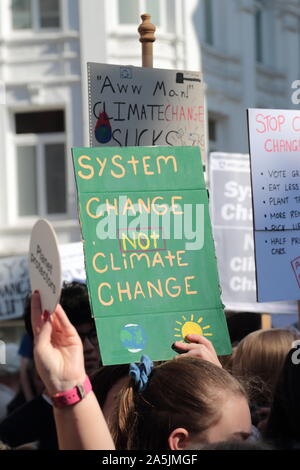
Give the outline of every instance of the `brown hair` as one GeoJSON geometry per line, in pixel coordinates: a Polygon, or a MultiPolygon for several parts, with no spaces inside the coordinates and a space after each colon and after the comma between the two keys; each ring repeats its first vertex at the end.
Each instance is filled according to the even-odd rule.
{"type": "Polygon", "coordinates": [[[121,378],[128,376],[129,368],[128,364],[124,364],[121,365],[104,366],[93,375],[92,380],[92,384],[93,390],[99,403],[101,408],[103,408],[105,401],[110,390],[121,378]]]}
{"type": "Polygon", "coordinates": [[[221,416],[221,402],[230,394],[246,395],[245,391],[237,380],[224,370],[206,361],[197,358],[187,357],[181,357],[167,362],[153,369],[146,388],[143,392],[137,392],[133,380],[129,379],[120,396],[116,429],[112,430],[117,449],[137,450],[141,449],[145,450],[168,449],[168,438],[171,432],[178,427],[182,427],[192,434],[204,433],[208,428],[218,422],[221,416]]]}
{"type": "Polygon", "coordinates": [[[260,406],[265,406],[270,405],[275,387],[277,383],[287,354],[292,346],[292,342],[297,338],[296,334],[284,329],[265,329],[252,332],[239,343],[233,356],[232,371],[235,376],[241,379],[247,381],[250,388],[252,383],[252,388],[251,397],[254,403],[260,406]]]}

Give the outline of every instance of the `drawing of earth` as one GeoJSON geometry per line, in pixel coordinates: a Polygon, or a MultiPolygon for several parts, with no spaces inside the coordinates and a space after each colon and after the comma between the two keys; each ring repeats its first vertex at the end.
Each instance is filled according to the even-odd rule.
{"type": "Polygon", "coordinates": [[[145,348],[146,342],[146,336],[144,330],[137,324],[126,324],[122,329],[120,333],[120,338],[123,345],[130,353],[136,353],[141,351],[145,348]]]}

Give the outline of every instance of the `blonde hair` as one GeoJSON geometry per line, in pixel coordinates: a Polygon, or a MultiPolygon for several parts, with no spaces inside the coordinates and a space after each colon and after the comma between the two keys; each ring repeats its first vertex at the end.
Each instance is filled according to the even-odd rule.
{"type": "Polygon", "coordinates": [[[232,373],[237,377],[246,381],[251,389],[251,381],[253,386],[252,395],[252,399],[258,405],[264,406],[270,404],[277,383],[286,357],[292,346],[293,341],[297,338],[296,333],[283,329],[265,329],[253,332],[246,336],[238,345],[233,356],[232,369],[232,373]]]}

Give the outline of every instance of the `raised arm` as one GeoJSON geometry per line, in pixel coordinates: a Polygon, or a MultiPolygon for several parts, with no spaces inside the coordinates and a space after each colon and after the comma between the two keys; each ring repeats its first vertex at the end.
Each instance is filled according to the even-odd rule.
{"type": "MultiPolygon", "coordinates": [[[[58,393],[67,391],[84,382],[86,375],[84,367],[83,347],[79,336],[60,305],[56,309],[51,315],[47,312],[41,313],[40,294],[36,292],[32,295],[31,304],[31,316],[34,335],[34,357],[37,370],[45,385],[48,394],[51,398],[58,393]]],[[[91,391],[77,404],[60,408],[54,407],[54,415],[56,424],[59,446],[60,450],[110,450],[115,448],[105,420],[94,393],[91,391]]]]}

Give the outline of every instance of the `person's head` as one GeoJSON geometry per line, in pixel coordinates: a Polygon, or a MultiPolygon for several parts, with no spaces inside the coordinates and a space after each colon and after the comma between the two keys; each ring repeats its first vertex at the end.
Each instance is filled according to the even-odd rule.
{"type": "MultiPolygon", "coordinates": [[[[90,375],[101,365],[101,361],[95,325],[91,312],[87,287],[84,283],[74,281],[69,283],[64,282],[61,294],[60,303],[72,324],[74,325],[82,341],[84,350],[85,366],[87,374],[90,375]]],[[[30,300],[29,298],[25,307],[24,319],[26,330],[30,337],[33,339],[33,335],[31,323],[30,300]]]]}
{"type": "Polygon", "coordinates": [[[273,442],[277,446],[285,448],[290,447],[295,447],[296,442],[300,448],[300,432],[299,428],[300,416],[300,347],[290,350],[286,358],[277,386],[274,393],[274,398],[271,410],[265,432],[265,437],[273,442]]]}
{"type": "Polygon", "coordinates": [[[215,451],[251,451],[270,450],[274,450],[268,445],[262,441],[257,441],[253,442],[249,441],[240,441],[234,440],[236,441],[229,441],[210,444],[203,446],[198,450],[215,451]]]}
{"type": "Polygon", "coordinates": [[[93,390],[99,403],[105,418],[109,426],[111,426],[115,418],[116,412],[117,400],[121,390],[128,381],[128,374],[129,368],[128,364],[119,365],[106,366],[97,372],[93,378],[92,381],[93,390]]]}
{"type": "Polygon", "coordinates": [[[264,406],[269,405],[272,399],[273,393],[283,366],[286,356],[293,342],[296,338],[296,334],[284,329],[266,329],[253,332],[247,336],[239,343],[233,356],[232,371],[236,377],[243,378],[259,385],[253,395],[253,402],[260,406],[264,406]]]}
{"type": "Polygon", "coordinates": [[[129,379],[120,396],[118,410],[118,422],[116,428],[112,431],[116,444],[116,449],[163,450],[196,449],[200,443],[205,443],[236,439],[245,439],[251,432],[251,419],[246,394],[239,382],[226,371],[206,361],[197,358],[187,357],[182,357],[167,362],[154,368],[149,376],[149,380],[144,391],[138,393],[133,379],[129,379]]]}
{"type": "Polygon", "coordinates": [[[22,450],[20,451],[27,450],[38,450],[38,442],[34,442],[26,444],[25,444],[12,448],[8,445],[0,441],[0,450],[22,450]]]}

